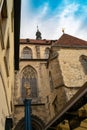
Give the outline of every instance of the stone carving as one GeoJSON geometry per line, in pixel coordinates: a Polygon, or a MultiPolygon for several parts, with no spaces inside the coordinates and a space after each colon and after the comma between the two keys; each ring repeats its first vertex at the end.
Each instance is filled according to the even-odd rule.
{"type": "Polygon", "coordinates": [[[29,83],[25,82],[24,87],[26,91],[26,98],[30,98],[31,90],[29,83]]]}

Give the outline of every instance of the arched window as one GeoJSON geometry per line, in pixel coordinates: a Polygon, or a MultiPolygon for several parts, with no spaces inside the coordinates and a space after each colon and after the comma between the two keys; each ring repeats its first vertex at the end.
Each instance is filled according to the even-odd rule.
{"type": "Polygon", "coordinates": [[[22,50],[21,58],[26,59],[32,59],[32,50],[28,47],[24,47],[23,52],[22,50]]]}
{"type": "Polygon", "coordinates": [[[46,48],[45,51],[45,58],[48,59],[49,57],[49,48],[46,48]]]}
{"type": "Polygon", "coordinates": [[[22,91],[22,98],[24,99],[26,97],[26,93],[25,86],[24,88],[25,83],[29,83],[31,93],[30,91],[30,97],[32,98],[36,98],[37,96],[37,74],[35,70],[30,66],[28,66],[24,68],[22,72],[22,82],[21,80],[22,87],[21,87],[22,89],[21,93],[22,91]]]}

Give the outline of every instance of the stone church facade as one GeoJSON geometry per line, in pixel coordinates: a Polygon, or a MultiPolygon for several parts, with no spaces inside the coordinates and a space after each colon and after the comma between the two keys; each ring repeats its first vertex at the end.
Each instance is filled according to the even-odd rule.
{"type": "Polygon", "coordinates": [[[66,104],[74,95],[83,85],[86,81],[87,77],[87,66],[86,68],[87,61],[85,57],[86,57],[87,53],[87,42],[69,35],[65,34],[64,34],[57,40],[49,40],[43,39],[42,40],[40,31],[37,28],[36,39],[20,39],[20,43],[19,64],[19,71],[15,71],[15,78],[14,99],[14,112],[15,130],[19,129],[24,130],[23,126],[22,125],[24,121],[24,104],[23,102],[26,97],[26,95],[25,84],[28,83],[30,87],[30,92],[31,90],[30,96],[32,100],[31,109],[32,121],[33,129],[38,128],[38,130],[40,129],[40,125],[42,130],[46,124],[50,121],[63,109],[66,104]]]}
{"type": "Polygon", "coordinates": [[[73,130],[71,129],[80,130],[87,130],[87,82],[87,66],[87,41],[82,40],[64,33],[58,40],[50,40],[42,39],[39,29],[37,29],[36,35],[36,39],[20,39],[20,44],[18,45],[19,40],[20,20],[20,10],[21,0],[0,0],[0,130],[24,130],[24,102],[23,102],[26,97],[26,83],[29,84],[30,90],[30,98],[32,99],[31,108],[32,124],[33,130],[49,130],[47,129],[54,130],[52,129],[61,130],[73,130]]]}
{"type": "Polygon", "coordinates": [[[31,89],[32,107],[32,117],[36,117],[36,120],[43,122],[43,124],[44,124],[50,120],[49,113],[48,109],[46,105],[47,99],[50,92],[50,88],[49,77],[47,70],[47,61],[49,56],[49,52],[51,45],[51,40],[43,40],[38,38],[36,39],[20,39],[20,51],[19,58],[20,56],[19,66],[19,70],[20,71],[16,72],[15,83],[15,94],[14,98],[15,104],[15,121],[17,122],[23,118],[24,116],[24,109],[23,102],[26,96],[25,90],[24,86],[26,82],[30,84],[31,89]]]}

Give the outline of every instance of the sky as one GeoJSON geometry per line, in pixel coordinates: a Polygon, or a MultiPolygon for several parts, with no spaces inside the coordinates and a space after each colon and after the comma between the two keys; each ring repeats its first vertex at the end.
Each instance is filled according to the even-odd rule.
{"type": "Polygon", "coordinates": [[[84,40],[87,40],[87,0],[22,0],[21,11],[21,25],[20,34],[20,38],[26,38],[35,39],[36,37],[37,25],[42,35],[42,39],[48,39],[55,40],[59,38],[63,34],[62,29],[64,29],[64,33],[77,37],[84,40]]]}

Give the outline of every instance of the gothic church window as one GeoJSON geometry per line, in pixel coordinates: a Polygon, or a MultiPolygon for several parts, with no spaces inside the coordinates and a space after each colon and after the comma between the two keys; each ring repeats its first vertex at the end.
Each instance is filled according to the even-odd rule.
{"type": "Polygon", "coordinates": [[[37,96],[37,75],[36,71],[30,66],[28,66],[24,68],[22,74],[22,83],[21,81],[22,89],[22,98],[24,99],[26,96],[26,92],[24,87],[25,83],[29,83],[30,88],[31,92],[30,94],[31,98],[36,98],[37,96]]]}
{"type": "Polygon", "coordinates": [[[45,58],[48,59],[49,57],[49,48],[46,48],[45,51],[45,58]]]}
{"type": "Polygon", "coordinates": [[[23,51],[22,52],[21,58],[24,59],[32,59],[32,50],[28,47],[24,47],[23,51]]]}

